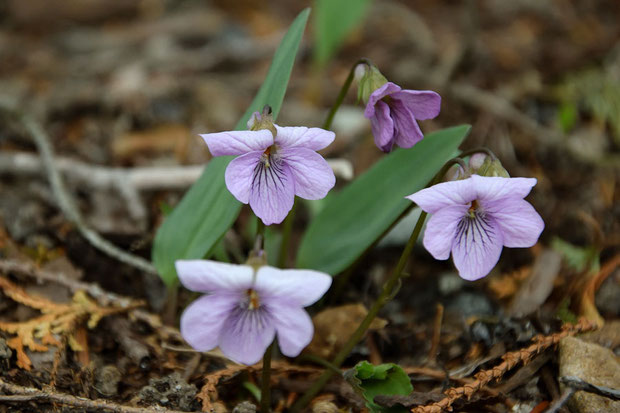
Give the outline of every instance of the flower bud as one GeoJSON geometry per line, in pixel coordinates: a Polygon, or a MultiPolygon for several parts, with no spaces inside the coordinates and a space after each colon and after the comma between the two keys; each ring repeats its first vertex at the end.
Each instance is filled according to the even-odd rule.
{"type": "Polygon", "coordinates": [[[265,129],[270,130],[275,138],[277,134],[277,131],[274,125],[271,106],[265,105],[262,114],[258,112],[254,112],[249,119],[247,123],[248,129],[252,131],[256,131],[265,129]]]}
{"type": "Polygon", "coordinates": [[[360,64],[356,70],[357,74],[361,71],[360,66],[363,66],[364,70],[358,84],[358,100],[362,100],[366,104],[368,103],[369,97],[373,92],[382,86],[387,83],[387,79],[383,76],[376,66],[369,64],[360,64]]]}
{"type": "Polygon", "coordinates": [[[480,165],[480,158],[478,157],[474,158],[477,154],[470,158],[470,170],[472,174],[476,174],[481,176],[494,177],[500,177],[509,178],[510,176],[499,160],[499,159],[488,156],[485,155],[484,161],[480,165]]]}

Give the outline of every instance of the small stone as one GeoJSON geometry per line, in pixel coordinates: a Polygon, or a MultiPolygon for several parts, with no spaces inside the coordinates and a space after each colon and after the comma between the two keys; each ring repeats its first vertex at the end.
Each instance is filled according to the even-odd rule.
{"type": "Polygon", "coordinates": [[[196,386],[188,384],[177,372],[161,378],[155,378],[150,380],[148,385],[142,388],[139,393],[139,398],[144,402],[148,404],[156,403],[172,409],[177,409],[185,411],[192,411],[197,405],[196,397],[197,390],[196,386]]]}
{"type": "Polygon", "coordinates": [[[95,389],[102,395],[108,397],[115,396],[118,392],[118,385],[122,377],[121,373],[116,366],[112,365],[106,365],[101,368],[96,370],[95,375],[95,389]]]}
{"type": "MultiPolygon", "coordinates": [[[[573,337],[566,337],[560,341],[560,377],[569,376],[575,376],[591,384],[613,388],[620,388],[620,360],[608,349],[593,343],[589,343],[573,337]]],[[[577,391],[569,401],[570,410],[579,413],[614,412],[620,412],[620,401],[614,401],[605,397],[582,391],[577,391]]]]}
{"type": "Polygon", "coordinates": [[[248,401],[243,401],[233,408],[233,409],[232,413],[256,413],[257,409],[256,405],[248,401]]]}
{"type": "Polygon", "coordinates": [[[11,350],[8,346],[5,339],[1,338],[0,339],[0,360],[7,359],[8,359],[12,356],[12,352],[11,350]]]}

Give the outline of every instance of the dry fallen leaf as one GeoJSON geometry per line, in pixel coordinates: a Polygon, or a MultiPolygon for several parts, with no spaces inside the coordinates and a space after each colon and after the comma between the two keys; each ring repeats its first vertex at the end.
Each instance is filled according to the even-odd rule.
{"type": "Polygon", "coordinates": [[[125,311],[131,308],[100,307],[82,291],[75,292],[72,303],[66,304],[59,304],[46,299],[40,296],[31,295],[4,277],[0,277],[0,287],[6,296],[19,303],[40,311],[43,315],[25,321],[17,322],[0,322],[0,329],[15,336],[7,341],[8,345],[16,351],[17,357],[17,365],[26,370],[30,370],[32,363],[24,350],[25,346],[32,351],[43,352],[48,351],[48,346],[52,345],[61,348],[63,340],[56,339],[55,334],[65,338],[75,351],[81,351],[80,340],[75,337],[76,330],[82,322],[87,320],[87,326],[91,329],[95,327],[100,319],[108,315],[121,311],[125,311]]]}
{"type": "MultiPolygon", "coordinates": [[[[303,352],[313,354],[322,358],[329,359],[339,352],[350,337],[367,314],[367,310],[363,305],[359,304],[349,304],[327,309],[317,314],[313,317],[313,321],[315,328],[315,333],[312,341],[308,347],[303,352]]],[[[376,317],[368,330],[381,330],[387,323],[387,321],[376,317]]]]}

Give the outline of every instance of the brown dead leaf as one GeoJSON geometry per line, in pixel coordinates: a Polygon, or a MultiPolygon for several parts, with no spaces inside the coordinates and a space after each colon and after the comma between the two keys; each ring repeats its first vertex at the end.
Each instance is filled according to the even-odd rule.
{"type": "MultiPolygon", "coordinates": [[[[313,354],[326,359],[330,359],[337,354],[347,341],[367,314],[367,310],[363,305],[358,303],[345,305],[327,309],[317,314],[313,317],[313,321],[315,328],[315,333],[312,341],[308,347],[303,351],[306,353],[313,354]]],[[[387,323],[387,321],[376,317],[368,330],[381,330],[387,323]]]]}
{"type": "Polygon", "coordinates": [[[580,315],[595,322],[601,328],[604,324],[604,320],[599,313],[595,304],[595,296],[596,292],[605,280],[620,265],[620,253],[610,259],[604,264],[601,267],[599,272],[592,274],[585,283],[585,287],[581,290],[580,305],[580,315]]]}
{"type": "Polygon", "coordinates": [[[508,312],[510,316],[523,317],[535,312],[546,300],[552,292],[555,280],[560,271],[562,260],[562,256],[557,252],[548,248],[538,255],[534,264],[530,275],[520,287],[509,307],[508,312]]]}
{"type": "Polygon", "coordinates": [[[512,272],[489,279],[487,286],[496,298],[500,300],[506,299],[512,297],[517,291],[521,282],[527,278],[531,271],[531,267],[527,266],[528,267],[523,267],[512,272]]]}
{"type": "Polygon", "coordinates": [[[0,322],[0,329],[15,336],[7,341],[8,345],[17,352],[17,365],[26,370],[30,370],[32,364],[24,350],[25,346],[32,351],[43,352],[48,351],[48,346],[62,347],[62,342],[56,339],[55,334],[67,339],[75,351],[80,351],[80,340],[75,338],[74,334],[79,325],[88,319],[88,328],[93,328],[101,318],[111,314],[130,309],[131,308],[101,307],[89,298],[83,291],[79,291],[74,295],[72,304],[59,304],[38,296],[28,294],[27,292],[4,277],[0,277],[0,288],[6,296],[19,303],[40,311],[43,315],[21,322],[0,322]]]}

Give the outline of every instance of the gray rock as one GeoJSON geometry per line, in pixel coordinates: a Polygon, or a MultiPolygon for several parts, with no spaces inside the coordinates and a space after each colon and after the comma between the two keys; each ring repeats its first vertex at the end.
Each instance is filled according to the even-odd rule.
{"type": "MultiPolygon", "coordinates": [[[[566,337],[560,341],[560,377],[569,376],[575,376],[591,384],[613,388],[620,388],[620,360],[608,349],[593,343],[589,343],[573,337],[566,337]]],[[[614,401],[605,397],[582,391],[577,391],[569,401],[570,410],[577,413],[620,412],[620,401],[614,401]]]]}

